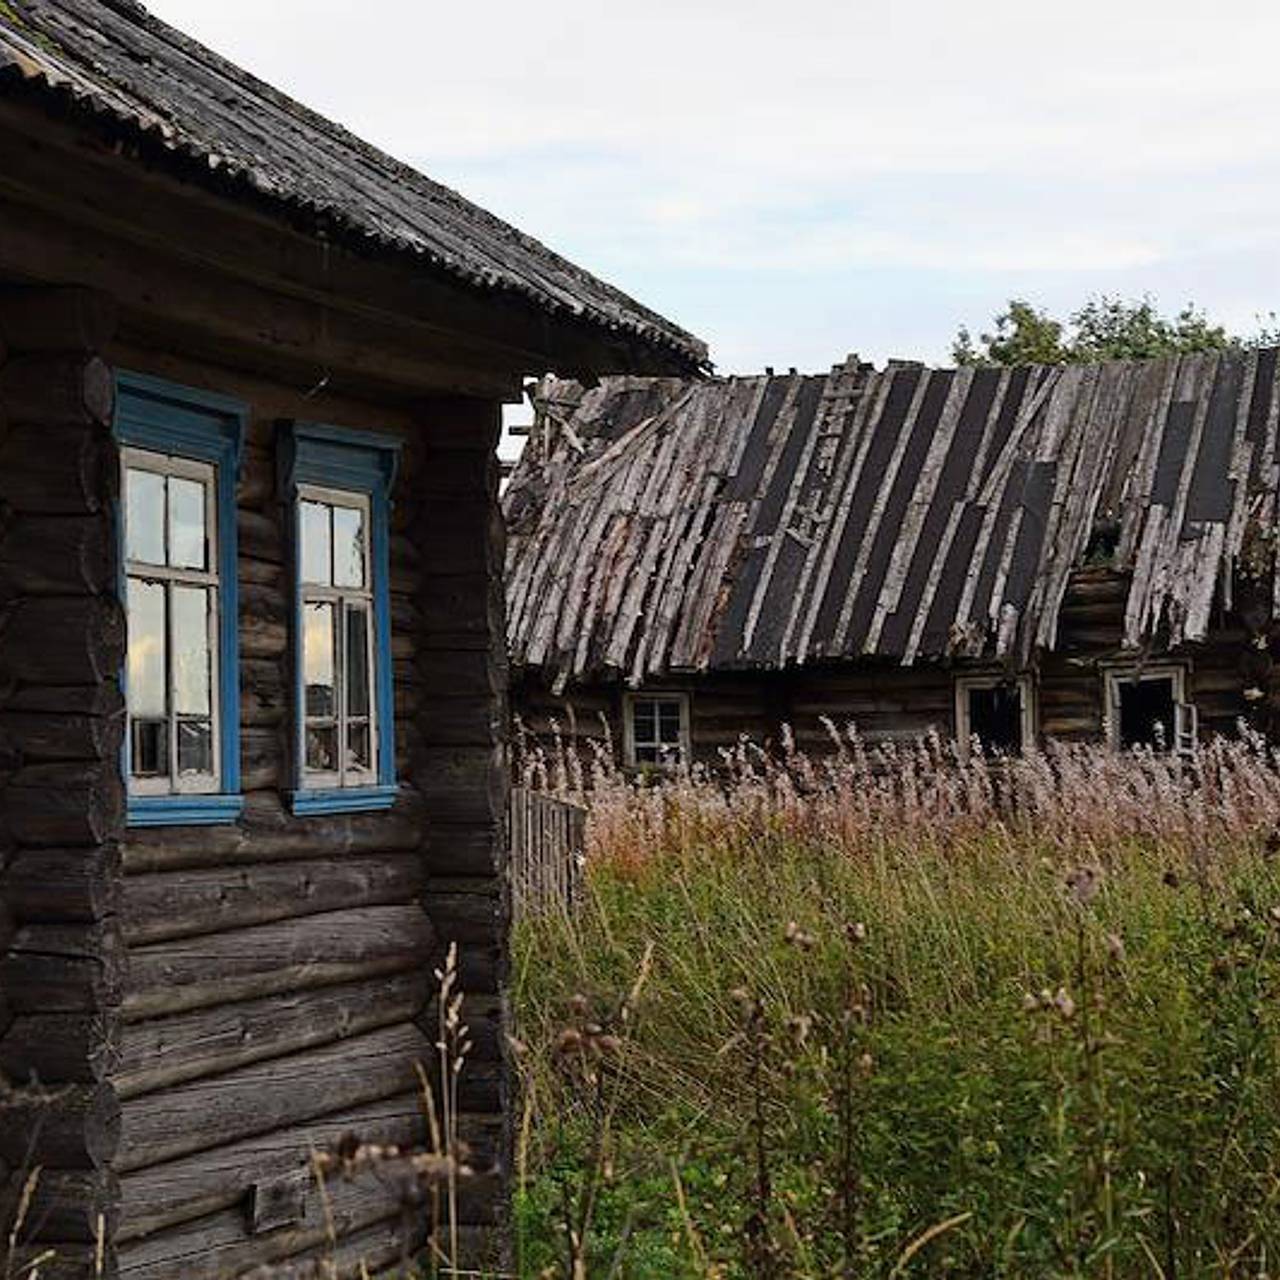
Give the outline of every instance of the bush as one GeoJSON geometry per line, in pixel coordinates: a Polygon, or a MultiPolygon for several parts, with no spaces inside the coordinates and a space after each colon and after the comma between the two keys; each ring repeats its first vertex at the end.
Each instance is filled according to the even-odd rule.
{"type": "Polygon", "coordinates": [[[1280,1150],[1277,1146],[1280,884],[1273,834],[1280,811],[1280,767],[1259,739],[1213,743],[1191,760],[1062,746],[1023,760],[964,760],[938,741],[872,751],[846,735],[831,759],[769,758],[745,745],[721,772],[631,780],[604,766],[541,761],[545,778],[590,794],[589,896],[575,919],[552,913],[524,921],[517,938],[516,997],[526,1085],[519,1212],[524,1275],[601,1276],[1254,1276],[1274,1274],[1280,1250],[1280,1150]]]}

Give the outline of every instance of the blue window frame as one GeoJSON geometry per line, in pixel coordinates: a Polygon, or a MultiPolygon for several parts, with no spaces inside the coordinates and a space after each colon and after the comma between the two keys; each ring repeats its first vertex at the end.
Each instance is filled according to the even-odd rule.
{"type": "Polygon", "coordinates": [[[284,423],[278,453],[281,494],[288,505],[293,593],[292,628],[294,730],[294,787],[288,799],[295,814],[324,814],[389,809],[397,795],[389,588],[389,510],[401,443],[394,437],[314,423],[284,423]]]}
{"type": "Polygon", "coordinates": [[[116,438],[121,447],[121,595],[129,620],[129,650],[122,679],[129,719],[123,762],[128,791],[127,821],[130,826],[205,825],[234,822],[241,813],[240,766],[237,560],[235,487],[247,408],[234,399],[136,374],[117,375],[116,438]]]}

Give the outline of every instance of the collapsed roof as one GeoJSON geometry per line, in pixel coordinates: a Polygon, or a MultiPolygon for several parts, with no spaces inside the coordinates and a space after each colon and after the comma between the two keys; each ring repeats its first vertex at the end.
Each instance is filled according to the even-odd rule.
{"type": "Polygon", "coordinates": [[[87,121],[130,144],[145,161],[234,198],[247,199],[349,244],[356,252],[396,254],[409,265],[599,333],[620,336],[633,348],[650,354],[633,367],[689,373],[707,364],[703,342],[438,183],[374,148],[152,16],[133,0],[3,0],[0,4],[0,97],[34,99],[52,112],[87,121]]]}
{"type": "Polygon", "coordinates": [[[544,669],[557,683],[612,670],[637,683],[670,672],[763,668],[876,655],[906,664],[954,656],[1024,662],[1038,648],[1052,649],[1069,574],[1088,559],[1102,558],[1130,575],[1124,626],[1126,646],[1204,639],[1215,602],[1229,604],[1236,565],[1254,534],[1274,527],[1277,493],[1277,351],[1266,349],[1081,366],[933,369],[898,362],[879,372],[853,358],[825,376],[759,376],[707,380],[609,378],[593,389],[551,378],[539,385],[534,438],[507,491],[509,632],[514,663],[544,669]]]}

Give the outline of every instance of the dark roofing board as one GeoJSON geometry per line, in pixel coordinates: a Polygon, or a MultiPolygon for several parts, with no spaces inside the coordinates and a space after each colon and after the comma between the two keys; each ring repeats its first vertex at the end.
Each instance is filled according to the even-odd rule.
{"type": "Polygon", "coordinates": [[[477,288],[513,295],[548,313],[569,317],[674,355],[692,371],[706,364],[706,346],[699,340],[443,186],[381,152],[161,22],[132,0],[8,0],[0,5],[0,94],[34,93],[55,107],[84,113],[144,146],[148,155],[222,191],[238,191],[315,220],[360,245],[406,254],[414,261],[477,288]]]}
{"type": "Polygon", "coordinates": [[[1125,645],[1203,639],[1215,601],[1229,599],[1231,574],[1250,527],[1270,529],[1276,521],[1278,391],[1274,351],[1201,354],[1089,366],[938,370],[898,364],[878,372],[851,359],[824,379],[797,375],[695,381],[611,378],[589,391],[567,381],[543,381],[532,443],[507,490],[509,625],[513,660],[563,681],[612,668],[636,682],[671,671],[761,668],[878,654],[903,663],[952,656],[1025,660],[1036,647],[1052,648],[1070,572],[1084,561],[1095,529],[1112,529],[1118,568],[1130,574],[1125,645]]]}

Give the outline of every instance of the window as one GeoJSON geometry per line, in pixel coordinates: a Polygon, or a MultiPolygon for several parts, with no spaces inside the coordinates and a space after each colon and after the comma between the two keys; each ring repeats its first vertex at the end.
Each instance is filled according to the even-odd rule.
{"type": "Polygon", "coordinates": [[[625,748],[627,763],[634,767],[649,765],[672,768],[686,761],[689,754],[689,706],[687,694],[628,694],[625,699],[624,712],[625,748]]]}
{"type": "Polygon", "coordinates": [[[124,683],[128,720],[125,756],[130,826],[232,822],[240,812],[234,488],[244,409],[235,401],[135,375],[120,375],[115,433],[121,444],[122,591],[129,631],[124,683]]]}
{"type": "Polygon", "coordinates": [[[1035,740],[1034,707],[1032,685],[1029,677],[993,674],[961,677],[956,680],[956,723],[957,741],[963,755],[968,752],[972,739],[976,737],[987,754],[1019,754],[1035,740]]]}
{"type": "Polygon", "coordinates": [[[1194,748],[1198,730],[1196,709],[1185,701],[1185,669],[1179,665],[1111,670],[1106,673],[1106,709],[1108,736],[1112,747],[1118,749],[1146,748],[1158,751],[1189,751],[1194,748]]]}
{"type": "Polygon", "coordinates": [[[291,505],[295,600],[295,788],[291,798],[295,813],[329,813],[385,808],[395,799],[394,719],[387,560],[389,496],[395,473],[399,442],[382,436],[315,424],[289,423],[281,452],[285,492],[291,505]]]}
{"type": "Polygon", "coordinates": [[[368,786],[377,778],[373,676],[376,666],[368,549],[369,510],[366,497],[303,487],[299,495],[299,534],[301,588],[304,739],[303,758],[305,785],[337,787],[368,786]]]}

